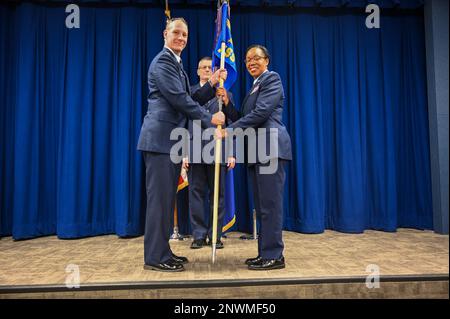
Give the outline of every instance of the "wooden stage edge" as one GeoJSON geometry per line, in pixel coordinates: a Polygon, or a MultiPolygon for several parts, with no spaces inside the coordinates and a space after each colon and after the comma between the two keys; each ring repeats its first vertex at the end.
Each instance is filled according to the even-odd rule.
{"type": "Polygon", "coordinates": [[[77,288],[68,288],[64,285],[34,285],[0,286],[0,299],[43,298],[135,298],[139,299],[148,298],[177,299],[206,298],[210,299],[225,298],[272,298],[276,299],[285,298],[303,298],[307,299],[316,298],[332,299],[337,298],[386,298],[393,299],[416,298],[449,299],[449,274],[431,274],[424,275],[380,276],[379,288],[367,288],[365,276],[343,277],[250,279],[246,280],[200,280],[178,281],[130,282],[84,284],[77,288]]]}
{"type": "MultiPolygon", "coordinates": [[[[176,289],[228,287],[253,286],[303,285],[324,284],[366,283],[367,276],[355,276],[353,277],[329,277],[307,278],[283,278],[232,280],[196,280],[174,281],[125,282],[113,282],[89,284],[80,285],[80,288],[67,288],[66,285],[24,285],[0,286],[0,293],[50,292],[85,291],[110,290],[147,289],[176,289]]],[[[450,280],[448,274],[426,274],[423,275],[380,276],[380,283],[405,282],[437,282],[450,280]]]]}

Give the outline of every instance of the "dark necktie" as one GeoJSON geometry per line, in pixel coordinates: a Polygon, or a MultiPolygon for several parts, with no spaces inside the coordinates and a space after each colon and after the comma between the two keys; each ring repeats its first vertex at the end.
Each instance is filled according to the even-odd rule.
{"type": "Polygon", "coordinates": [[[183,67],[183,64],[181,58],[180,60],[180,64],[181,70],[184,76],[185,82],[185,86],[186,90],[190,95],[190,87],[188,78],[186,73],[183,67]]]}

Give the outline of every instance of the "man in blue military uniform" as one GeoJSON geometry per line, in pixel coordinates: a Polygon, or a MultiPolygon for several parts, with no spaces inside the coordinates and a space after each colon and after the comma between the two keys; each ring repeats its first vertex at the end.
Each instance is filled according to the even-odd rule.
{"type": "Polygon", "coordinates": [[[173,129],[186,127],[187,118],[201,120],[203,126],[220,125],[224,123],[225,118],[223,113],[219,112],[213,115],[209,113],[200,106],[215,96],[215,91],[213,87],[219,80],[219,76],[226,78],[225,70],[220,70],[211,77],[210,82],[201,90],[191,97],[189,81],[186,73],[183,68],[180,55],[187,43],[188,35],[188,27],[186,21],[180,17],[168,21],[164,33],[164,49],[153,59],[148,72],[148,111],[144,119],[138,142],[138,150],[143,151],[146,171],[146,180],[147,202],[144,242],[144,251],[145,269],[171,272],[184,270],[183,264],[188,262],[186,257],[177,256],[170,250],[169,241],[178,180],[181,169],[181,163],[174,163],[171,159],[171,155],[175,155],[172,147],[177,141],[169,139],[173,129]]]}
{"type": "MultiPolygon", "coordinates": [[[[184,167],[188,170],[189,192],[189,209],[193,240],[190,248],[197,249],[211,244],[212,232],[212,219],[214,195],[214,187],[215,167],[214,162],[210,163],[206,162],[203,156],[194,156],[194,153],[202,153],[205,145],[214,141],[214,136],[211,136],[209,140],[204,140],[199,136],[193,139],[193,134],[202,134],[201,128],[194,129],[197,124],[190,120],[189,123],[189,130],[191,138],[190,157],[184,160],[184,167]],[[206,221],[204,211],[204,200],[208,190],[209,192],[209,208],[210,215],[208,224],[206,221]],[[201,147],[195,149],[193,145],[196,140],[201,142],[201,147]],[[211,240],[207,243],[207,237],[211,240]]],[[[219,249],[223,248],[223,243],[220,238],[222,233],[223,221],[225,214],[225,179],[226,169],[225,165],[221,165],[220,171],[217,236],[216,248],[219,249]]],[[[190,89],[194,95],[207,84],[212,75],[212,61],[211,57],[204,57],[199,62],[197,72],[200,81],[190,89]]],[[[215,113],[219,111],[218,98],[213,98],[203,105],[204,109],[211,114],[215,113]]],[[[235,159],[231,155],[230,157],[222,156],[227,158],[227,165],[230,170],[235,167],[235,159]]],[[[228,93],[229,97],[225,100],[226,107],[230,108],[234,107],[233,101],[231,93],[228,93]]],[[[225,147],[223,147],[222,154],[225,154],[225,147]]]]}

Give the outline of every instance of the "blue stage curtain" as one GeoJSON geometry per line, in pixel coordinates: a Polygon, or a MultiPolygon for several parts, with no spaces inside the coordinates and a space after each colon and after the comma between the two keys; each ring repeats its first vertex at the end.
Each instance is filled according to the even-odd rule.
{"type": "Polygon", "coordinates": [[[12,227],[13,180],[14,160],[13,152],[14,134],[14,100],[15,92],[14,88],[15,78],[15,73],[12,68],[13,64],[13,43],[14,25],[11,12],[0,6],[0,103],[0,236],[3,234],[10,234],[12,227]]]}
{"type": "MultiPolygon", "coordinates": [[[[0,5],[0,177],[0,234],[20,239],[53,234],[63,239],[112,233],[122,236],[142,235],[145,204],[144,174],[142,156],[135,148],[146,106],[147,70],[152,59],[162,47],[163,9],[150,6],[81,6],[81,29],[66,29],[64,4],[49,5],[23,3],[9,6],[0,5]]],[[[423,19],[420,11],[402,10],[382,16],[381,29],[366,29],[364,10],[312,10],[243,8],[232,10],[232,23],[239,78],[232,90],[238,105],[253,82],[242,63],[246,46],[255,43],[266,45],[273,56],[269,68],[280,73],[284,84],[286,98],[284,119],[292,138],[294,158],[287,169],[284,229],[308,233],[319,233],[328,228],[344,232],[361,232],[367,229],[394,231],[399,227],[432,229],[432,219],[423,19]]],[[[215,11],[208,7],[178,7],[171,15],[185,17],[189,23],[189,43],[183,55],[184,64],[195,84],[197,62],[200,57],[211,54],[215,11]]],[[[244,167],[239,166],[235,173],[237,220],[235,230],[251,231],[252,201],[244,167]]],[[[186,205],[180,205],[180,214],[186,214],[186,205]]],[[[187,219],[179,217],[185,225],[187,219]]]]}

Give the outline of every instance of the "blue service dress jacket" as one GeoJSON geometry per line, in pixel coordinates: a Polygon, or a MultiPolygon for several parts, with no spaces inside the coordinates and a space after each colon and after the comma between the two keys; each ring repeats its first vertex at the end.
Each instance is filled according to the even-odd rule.
{"type": "Polygon", "coordinates": [[[241,128],[244,130],[248,128],[252,128],[256,130],[256,137],[260,138],[261,134],[265,134],[266,147],[267,153],[271,142],[277,149],[276,155],[272,154],[268,154],[261,156],[258,155],[258,150],[256,147],[256,163],[262,163],[266,162],[273,157],[286,160],[292,160],[291,139],[282,121],[282,117],[284,98],[284,92],[281,80],[279,74],[273,71],[267,71],[261,75],[254,84],[246,96],[239,111],[234,108],[225,107],[223,110],[227,118],[234,122],[227,127],[232,129],[241,128]],[[277,135],[270,131],[271,128],[277,130],[277,135]],[[258,132],[258,128],[265,128],[266,130],[258,132]]]}
{"type": "Polygon", "coordinates": [[[171,154],[173,146],[178,140],[171,140],[170,135],[173,129],[178,128],[187,128],[187,118],[201,120],[203,126],[207,127],[211,124],[212,114],[207,112],[205,109],[198,106],[205,103],[209,100],[214,97],[215,91],[208,83],[204,88],[191,97],[190,90],[189,79],[182,66],[176,59],[173,53],[166,48],[164,48],[153,60],[149,68],[148,75],[148,84],[149,90],[148,99],[148,110],[143,122],[138,142],[138,150],[143,151],[167,154],[171,154]]]}

